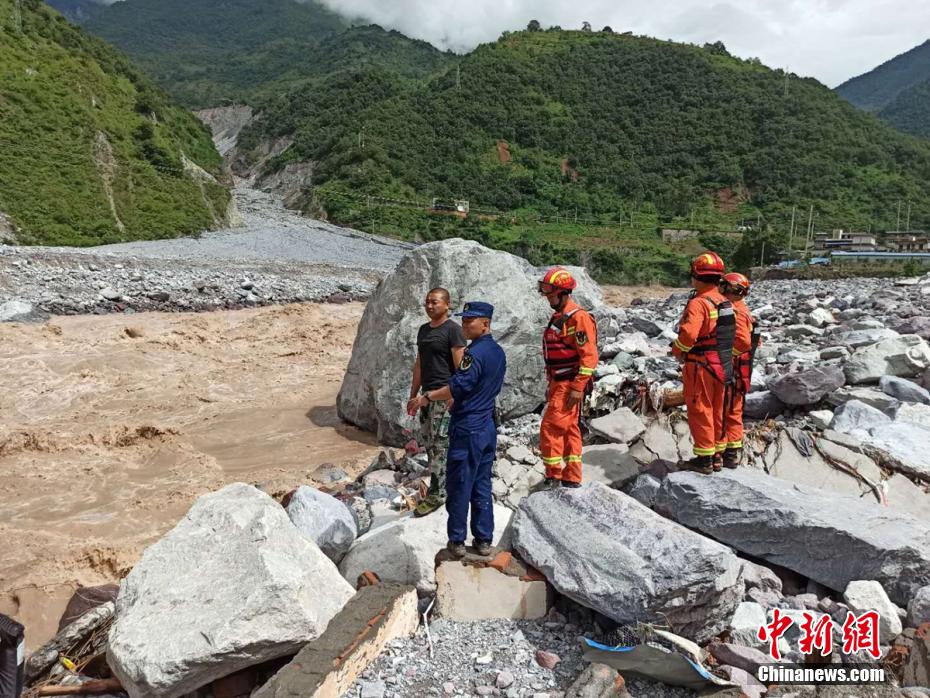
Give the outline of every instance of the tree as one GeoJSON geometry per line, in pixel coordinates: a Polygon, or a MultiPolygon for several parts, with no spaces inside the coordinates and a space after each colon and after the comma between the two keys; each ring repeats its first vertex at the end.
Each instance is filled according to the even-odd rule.
{"type": "Polygon", "coordinates": [[[582,31],[587,32],[591,32],[592,30],[590,22],[586,21],[584,21],[582,25],[582,31]]]}
{"type": "Polygon", "coordinates": [[[705,43],[703,48],[708,51],[714,54],[719,55],[723,55],[728,56],[730,55],[723,42],[719,41],[711,43],[705,43]]]}
{"type": "Polygon", "coordinates": [[[608,25],[601,29],[602,33],[612,34],[613,32],[612,28],[608,25]]]}
{"type": "Polygon", "coordinates": [[[533,32],[537,32],[541,30],[541,26],[538,20],[534,19],[528,23],[527,27],[527,31],[533,32]]]}

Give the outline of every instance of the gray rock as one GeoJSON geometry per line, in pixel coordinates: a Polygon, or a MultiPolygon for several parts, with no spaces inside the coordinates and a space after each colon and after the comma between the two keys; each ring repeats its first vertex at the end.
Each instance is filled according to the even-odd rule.
{"type": "Polygon", "coordinates": [[[888,644],[903,630],[897,607],[891,602],[881,584],[873,580],[854,580],[849,583],[844,591],[843,598],[846,604],[854,613],[859,614],[869,611],[877,611],[879,615],[879,640],[881,644],[888,644]]]}
{"type": "Polygon", "coordinates": [[[121,299],[121,294],[112,288],[108,286],[99,291],[100,296],[106,300],[113,301],[117,301],[121,299]]]}
{"type": "Polygon", "coordinates": [[[651,475],[647,474],[641,474],[636,479],[629,491],[629,495],[645,506],[651,508],[655,500],[655,497],[661,483],[658,479],[651,475]]]}
{"type": "Polygon", "coordinates": [[[819,337],[824,334],[824,330],[809,325],[801,324],[796,324],[794,325],[789,325],[783,329],[784,336],[791,338],[812,337],[819,337]]]}
{"type": "Polygon", "coordinates": [[[844,368],[847,382],[851,384],[870,383],[878,382],[883,375],[890,375],[902,377],[910,377],[917,376],[930,365],[930,348],[925,340],[916,335],[902,335],[899,337],[883,340],[873,345],[857,350],[846,363],[844,368]]]}
{"type": "Polygon", "coordinates": [[[656,510],[743,552],[791,569],[833,589],[844,589],[851,580],[872,579],[881,583],[893,601],[902,605],[922,586],[930,583],[930,529],[923,523],[907,515],[862,502],[858,498],[834,494],[781,480],[749,469],[716,473],[711,478],[692,473],[673,473],[664,480],[656,499],[656,510]]]}
{"type": "Polygon", "coordinates": [[[899,400],[873,388],[862,386],[844,386],[827,396],[826,401],[832,405],[837,406],[853,400],[857,400],[884,413],[889,416],[893,416],[901,404],[899,400]]]}
{"type": "Polygon", "coordinates": [[[823,365],[796,373],[787,374],[769,384],[770,390],[786,405],[801,406],[815,404],[821,401],[825,396],[839,388],[845,383],[845,377],[842,369],[836,366],[823,365]]]}
{"type": "Polygon", "coordinates": [[[808,415],[814,427],[821,430],[829,428],[829,426],[833,418],[833,412],[829,410],[815,410],[808,413],[808,415]]]}
{"type": "Polygon", "coordinates": [[[786,410],[786,405],[771,391],[766,390],[747,394],[745,398],[744,409],[744,415],[749,418],[754,419],[765,419],[777,416],[786,410]]]}
{"type": "Polygon", "coordinates": [[[768,665],[772,663],[771,657],[766,653],[754,648],[728,643],[711,643],[707,648],[711,655],[721,664],[728,665],[740,668],[754,675],[761,665],[768,665]]]}
{"type": "Polygon", "coordinates": [[[909,318],[893,328],[900,334],[912,334],[917,335],[930,342],[930,316],[924,315],[920,315],[909,318]]]}
{"type": "Polygon", "coordinates": [[[882,376],[879,381],[879,386],[882,391],[900,401],[930,405],[930,391],[909,380],[893,376],[882,376]]]}
{"type": "MultiPolygon", "coordinates": [[[[353,583],[366,569],[375,572],[382,581],[413,585],[422,593],[432,593],[435,589],[435,554],[446,546],[448,514],[444,507],[427,516],[418,518],[409,514],[377,528],[358,538],[338,567],[345,578],[353,583]]],[[[513,511],[503,506],[494,504],[494,544],[498,545],[508,532],[513,511]]]]}
{"type": "Polygon", "coordinates": [[[638,331],[643,333],[648,337],[655,337],[663,333],[664,327],[653,320],[647,318],[636,316],[629,317],[629,323],[638,331]]]}
{"type": "Polygon", "coordinates": [[[535,494],[522,501],[514,522],[514,549],[541,572],[559,592],[620,622],[664,620],[674,631],[700,642],[721,631],[743,596],[742,565],[729,549],[659,516],[621,492],[594,483],[580,488],[535,494]]]}
{"type": "Polygon", "coordinates": [[[867,437],[871,428],[884,424],[890,424],[892,420],[882,412],[857,400],[851,400],[837,407],[830,425],[831,429],[839,432],[849,434],[861,438],[867,437]]]}
{"type": "Polygon", "coordinates": [[[624,444],[587,445],[583,450],[583,469],[582,474],[584,483],[599,482],[618,489],[635,478],[639,473],[639,464],[629,452],[628,447],[624,444]]]}
{"type": "Polygon", "coordinates": [[[849,350],[842,346],[837,346],[835,347],[829,347],[825,348],[820,351],[820,358],[824,360],[839,359],[847,359],[850,355],[849,350]]]}
{"type": "Polygon", "coordinates": [[[905,473],[914,475],[925,480],[930,480],[930,428],[908,423],[893,423],[878,426],[871,429],[869,435],[864,440],[865,448],[871,452],[876,452],[880,459],[885,465],[905,473]]]}
{"type": "Polygon", "coordinates": [[[338,564],[355,540],[358,532],[355,519],[346,505],[330,495],[312,487],[300,486],[293,494],[287,508],[287,514],[295,526],[303,535],[316,544],[325,555],[338,564]]]}
{"type": "Polygon", "coordinates": [[[236,483],[198,499],[178,525],[149,548],[122,583],[117,602],[116,617],[109,636],[107,662],[132,697],[171,698],[195,691],[213,680],[252,665],[292,653],[319,635],[355,591],[339,574],[334,564],[293,526],[278,502],[250,485],[236,483]]]}
{"type": "Polygon", "coordinates": [[[924,623],[930,622],[930,586],[925,586],[917,590],[907,604],[907,627],[917,628],[924,623]]]}
{"type": "Polygon", "coordinates": [[[863,488],[855,477],[834,467],[824,459],[816,449],[810,449],[810,456],[804,455],[795,444],[787,431],[780,431],[777,438],[769,445],[764,455],[764,462],[768,473],[774,477],[832,492],[854,495],[862,494],[863,488]]]}
{"type": "Polygon", "coordinates": [[[862,329],[858,330],[839,330],[830,335],[831,340],[852,348],[857,348],[872,345],[882,340],[895,338],[899,336],[897,332],[889,329],[862,329]]]}
{"type": "Polygon", "coordinates": [[[930,405],[915,403],[905,403],[899,408],[895,414],[895,421],[922,426],[930,428],[930,405]]]}
{"type": "Polygon", "coordinates": [[[591,420],[590,427],[593,432],[611,441],[618,443],[630,443],[645,431],[645,426],[639,416],[626,407],[622,407],[607,415],[591,420]]]}
{"type": "Polygon", "coordinates": [[[893,473],[891,477],[884,481],[885,497],[889,507],[895,510],[902,511],[911,515],[930,525],[930,496],[920,487],[915,484],[907,477],[900,473],[893,473]]]}
{"type": "Polygon", "coordinates": [[[755,602],[741,602],[737,608],[730,620],[728,631],[729,630],[731,641],[739,645],[761,649],[765,647],[765,643],[759,640],[757,635],[759,628],[766,624],[767,620],[765,607],[755,602]]]}
{"type": "Polygon", "coordinates": [[[827,308],[819,307],[811,312],[808,317],[810,324],[821,329],[827,325],[834,324],[837,322],[836,321],[833,315],[827,308]]]}
{"type": "Polygon", "coordinates": [[[34,310],[33,306],[29,303],[16,300],[12,300],[0,304],[0,322],[6,322],[13,321],[31,315],[34,310]]]}
{"type": "MultiPolygon", "coordinates": [[[[441,286],[451,291],[453,310],[459,310],[464,302],[479,298],[496,306],[491,332],[507,353],[508,368],[500,402],[504,418],[509,419],[531,412],[544,402],[545,382],[540,344],[542,333],[552,311],[535,289],[540,273],[520,257],[485,248],[473,241],[453,239],[421,245],[404,256],[393,273],[383,280],[370,297],[358,329],[350,361],[337,400],[340,418],[377,434],[380,441],[394,445],[404,444],[403,425],[407,423],[405,404],[409,388],[410,371],[415,359],[415,340],[417,329],[423,322],[422,299],[431,287],[441,286]]],[[[580,284],[574,295],[582,307],[591,308],[601,303],[600,291],[583,270],[573,269],[580,284]]]]}

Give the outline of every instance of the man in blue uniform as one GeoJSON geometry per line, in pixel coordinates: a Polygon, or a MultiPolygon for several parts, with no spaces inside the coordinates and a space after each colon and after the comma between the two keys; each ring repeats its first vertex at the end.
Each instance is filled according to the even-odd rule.
{"type": "Polygon", "coordinates": [[[502,387],[506,368],[505,353],[489,333],[494,306],[484,302],[465,303],[461,316],[464,335],[470,341],[460,365],[446,386],[425,392],[419,399],[419,406],[424,407],[433,401],[454,399],[449,429],[449,447],[447,457],[447,472],[448,550],[456,557],[464,556],[469,506],[471,506],[471,530],[476,551],[480,555],[489,555],[494,526],[491,477],[496,451],[497,434],[494,419],[496,399],[502,387]]]}

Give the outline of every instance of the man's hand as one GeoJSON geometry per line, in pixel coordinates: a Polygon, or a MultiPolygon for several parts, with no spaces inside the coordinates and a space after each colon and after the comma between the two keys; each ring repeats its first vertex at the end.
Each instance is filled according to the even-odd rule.
{"type": "Polygon", "coordinates": [[[567,397],[566,401],[569,408],[573,408],[579,404],[583,400],[584,396],[584,392],[577,390],[570,390],[567,397]]]}
{"type": "Polygon", "coordinates": [[[414,396],[408,400],[406,408],[407,415],[411,417],[415,416],[420,407],[420,396],[414,396]]]}

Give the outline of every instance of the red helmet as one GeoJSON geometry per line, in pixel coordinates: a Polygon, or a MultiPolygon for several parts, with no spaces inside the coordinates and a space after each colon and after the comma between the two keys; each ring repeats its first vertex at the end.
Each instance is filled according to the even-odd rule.
{"type": "Polygon", "coordinates": [[[750,288],[750,280],[743,274],[734,272],[724,275],[722,281],[723,286],[729,291],[741,296],[747,295],[750,288]]]}
{"type": "Polygon", "coordinates": [[[539,282],[540,292],[547,292],[544,287],[549,287],[570,292],[576,288],[577,284],[571,273],[563,267],[558,266],[550,268],[539,282]]]}
{"type": "Polygon", "coordinates": [[[691,272],[692,276],[714,276],[719,277],[723,275],[725,271],[725,266],[723,261],[719,255],[713,252],[706,252],[693,259],[691,263],[691,272]]]}

